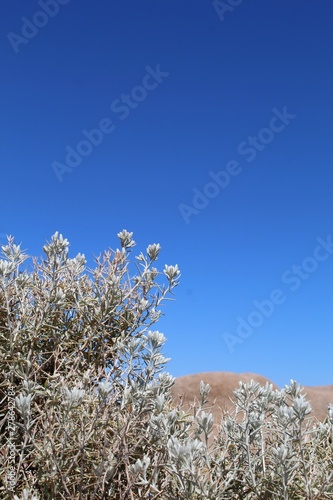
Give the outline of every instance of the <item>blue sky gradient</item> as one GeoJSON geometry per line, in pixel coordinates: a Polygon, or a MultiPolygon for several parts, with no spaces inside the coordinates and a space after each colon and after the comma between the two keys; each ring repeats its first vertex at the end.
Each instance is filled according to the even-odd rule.
{"type": "Polygon", "coordinates": [[[71,242],[71,255],[81,252],[90,258],[107,248],[120,246],[116,234],[124,228],[134,232],[138,253],[150,243],[161,243],[160,266],[177,263],[183,274],[173,302],[165,303],[165,315],[157,327],[167,335],[166,354],[172,358],[167,369],[176,376],[205,371],[256,372],[283,386],[292,378],[305,385],[333,384],[333,239],[332,170],[333,6],[330,0],[219,1],[159,0],[95,0],[42,0],[38,1],[8,0],[2,5],[1,36],[2,80],[0,238],[10,233],[33,255],[41,255],[43,245],[57,229],[71,242]]]}

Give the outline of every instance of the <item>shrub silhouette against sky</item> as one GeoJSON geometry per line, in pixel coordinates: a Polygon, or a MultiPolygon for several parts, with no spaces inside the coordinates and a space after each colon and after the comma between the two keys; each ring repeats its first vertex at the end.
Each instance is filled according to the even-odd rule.
{"type": "Polygon", "coordinates": [[[295,381],[280,392],[267,383],[264,388],[252,380],[239,386],[235,393],[234,411],[224,415],[214,440],[212,435],[214,420],[210,407],[208,383],[200,381],[200,396],[189,413],[173,403],[171,394],[174,378],[164,370],[167,361],[162,352],[166,339],[162,333],[150,329],[161,316],[161,306],[178,284],[180,273],[177,265],[165,265],[163,273],[153,266],[161,249],[159,244],[153,244],[130,260],[130,254],[135,244],[131,233],[124,230],[118,234],[122,249],[105,251],[97,260],[95,269],[87,269],[84,254],[69,259],[69,242],[56,232],[43,248],[46,257],[42,260],[33,259],[33,267],[27,266],[27,257],[11,236],[2,248],[3,258],[0,262],[0,345],[1,437],[0,490],[1,498],[18,500],[55,499],[147,499],[196,499],[293,498],[324,499],[332,496],[332,455],[333,407],[329,406],[326,420],[320,424],[311,417],[311,408],[295,381]]]}

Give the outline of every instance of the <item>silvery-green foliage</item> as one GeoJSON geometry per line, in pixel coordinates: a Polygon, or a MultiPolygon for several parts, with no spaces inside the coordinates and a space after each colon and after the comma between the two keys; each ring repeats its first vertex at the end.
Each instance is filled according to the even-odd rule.
{"type": "Polygon", "coordinates": [[[152,244],[147,247],[146,252],[150,259],[152,260],[156,260],[161,249],[161,248],[160,244],[152,244]]]}
{"type": "Polygon", "coordinates": [[[85,391],[76,387],[70,390],[66,387],[65,386],[63,393],[63,401],[64,405],[72,409],[77,407],[82,403],[85,393],[85,391]]]}
{"type": "Polygon", "coordinates": [[[30,413],[30,407],[31,399],[31,395],[25,396],[21,394],[20,396],[15,398],[17,408],[22,415],[29,415],[30,413]]]}
{"type": "MultiPolygon", "coordinates": [[[[139,253],[137,273],[131,271],[129,255],[135,245],[132,233],[124,230],[118,234],[122,250],[108,250],[98,257],[94,269],[87,269],[84,254],[69,259],[69,241],[57,232],[43,248],[45,256],[44,260],[33,259],[30,268],[20,268],[28,257],[10,236],[2,249],[3,258],[0,262],[0,345],[1,376],[0,380],[1,402],[1,450],[6,458],[8,447],[7,422],[10,406],[8,392],[14,391],[15,411],[15,430],[10,436],[15,453],[15,473],[10,482],[6,480],[10,466],[8,458],[1,465],[0,497],[10,497],[10,484],[14,484],[17,497],[28,498],[31,491],[43,498],[101,498],[105,496],[125,497],[138,487],[132,475],[131,465],[150,462],[145,450],[150,450],[151,437],[148,432],[150,417],[170,411],[170,391],[175,379],[163,371],[168,359],[162,353],[166,339],[162,333],[150,329],[161,315],[160,305],[178,283],[179,273],[178,266],[166,266],[166,272],[160,272],[153,266],[162,248],[158,244],[148,245],[146,255],[139,253]],[[163,276],[168,278],[163,285],[163,276]]],[[[158,481],[156,469],[154,478],[158,481]]]]}
{"type": "Polygon", "coordinates": [[[141,485],[148,485],[150,481],[147,481],[147,472],[148,468],[150,465],[150,458],[145,455],[144,455],[142,459],[143,460],[139,459],[134,463],[136,464],[131,465],[131,470],[134,475],[136,480],[136,484],[141,485]]]}
{"type": "Polygon", "coordinates": [[[333,496],[333,405],[328,408],[327,420],[320,423],[311,418],[311,410],[300,385],[293,381],[280,392],[267,383],[263,388],[257,382],[241,383],[234,393],[234,412],[225,413],[220,423],[214,421],[209,400],[210,386],[201,380],[199,401],[194,401],[190,412],[173,402],[170,396],[175,377],[164,371],[169,360],[163,355],[166,337],[153,327],[161,315],[161,304],[178,284],[180,273],[177,265],[166,265],[161,273],[154,265],[161,251],[160,245],[154,243],[129,261],[135,245],[132,233],[124,230],[118,234],[121,249],[108,250],[98,257],[94,269],[88,269],[84,254],[69,259],[69,241],[57,232],[43,248],[45,256],[43,260],[33,259],[31,267],[21,268],[28,258],[11,236],[2,248],[3,257],[0,261],[0,422],[1,429],[0,498],[20,500],[63,499],[161,499],[165,500],[294,499],[322,500],[333,496]],[[10,455],[14,451],[14,468],[10,455]]]}
{"type": "Polygon", "coordinates": [[[209,385],[210,384],[206,384],[202,381],[200,381],[199,389],[200,391],[201,400],[201,404],[204,405],[207,401],[207,397],[211,389],[209,385]]]}
{"type": "Polygon", "coordinates": [[[326,423],[320,423],[311,417],[311,406],[305,398],[302,387],[293,381],[281,391],[273,391],[271,386],[260,387],[258,383],[252,381],[246,384],[241,383],[239,388],[235,390],[235,410],[233,414],[227,413],[222,420],[217,441],[217,450],[222,447],[228,451],[220,456],[223,463],[224,477],[232,477],[232,491],[238,493],[231,498],[264,498],[289,499],[300,498],[314,499],[331,498],[333,491],[333,448],[328,445],[332,437],[332,429],[329,424],[329,410],[326,423]]]}
{"type": "Polygon", "coordinates": [[[104,400],[104,398],[105,400],[112,390],[112,384],[108,382],[99,382],[98,387],[99,396],[104,400]]]}
{"type": "Polygon", "coordinates": [[[25,488],[22,492],[21,496],[19,497],[16,495],[14,495],[14,500],[38,500],[41,498],[34,493],[26,489],[25,488]]]}

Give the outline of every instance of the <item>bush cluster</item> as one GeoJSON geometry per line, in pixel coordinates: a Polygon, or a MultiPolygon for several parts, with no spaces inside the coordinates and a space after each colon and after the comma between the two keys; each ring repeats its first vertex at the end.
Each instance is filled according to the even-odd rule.
{"type": "Polygon", "coordinates": [[[321,423],[312,419],[310,406],[302,394],[302,388],[293,381],[281,391],[273,391],[271,386],[260,387],[258,383],[241,384],[235,391],[234,413],[224,413],[217,430],[208,404],[209,386],[202,382],[200,386],[201,400],[194,402],[192,413],[186,412],[172,401],[170,392],[175,379],[164,370],[168,360],[162,353],[166,339],[161,332],[151,329],[162,314],[161,304],[172,295],[180,276],[178,266],[166,265],[161,273],[154,266],[160,251],[160,244],[151,244],[131,261],[131,252],[135,244],[131,233],[124,230],[118,234],[121,249],[107,251],[95,260],[95,269],[88,269],[84,254],[69,259],[69,242],[56,232],[43,248],[45,257],[26,265],[27,256],[10,236],[3,247],[0,265],[0,498],[20,500],[59,499],[229,499],[318,499],[333,498],[333,407],[329,406],[326,420],[321,423]]]}

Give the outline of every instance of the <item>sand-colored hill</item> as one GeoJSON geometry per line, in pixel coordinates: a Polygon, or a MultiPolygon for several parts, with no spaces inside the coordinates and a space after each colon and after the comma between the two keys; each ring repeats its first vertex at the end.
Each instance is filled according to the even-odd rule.
{"type": "Polygon", "coordinates": [[[313,414],[320,420],[323,421],[327,413],[327,408],[328,404],[333,404],[333,385],[329,385],[325,386],[304,386],[304,393],[306,394],[306,398],[310,403],[313,410],[313,414]]]}
{"type": "MultiPolygon", "coordinates": [[[[214,417],[215,423],[219,423],[221,419],[221,408],[231,410],[233,407],[230,401],[230,397],[234,399],[233,390],[239,387],[239,381],[248,382],[252,379],[265,386],[266,382],[272,383],[274,389],[279,389],[279,387],[267,378],[263,376],[251,373],[246,373],[238,374],[230,372],[206,372],[177,378],[172,392],[174,402],[177,404],[182,396],[183,400],[183,406],[187,411],[195,397],[200,399],[199,385],[201,380],[210,385],[209,401],[212,402],[216,399],[216,403],[212,410],[214,417]]],[[[314,416],[322,421],[326,416],[328,404],[333,402],[333,385],[328,386],[304,387],[303,394],[307,395],[307,399],[310,403],[312,407],[314,416]]]]}

